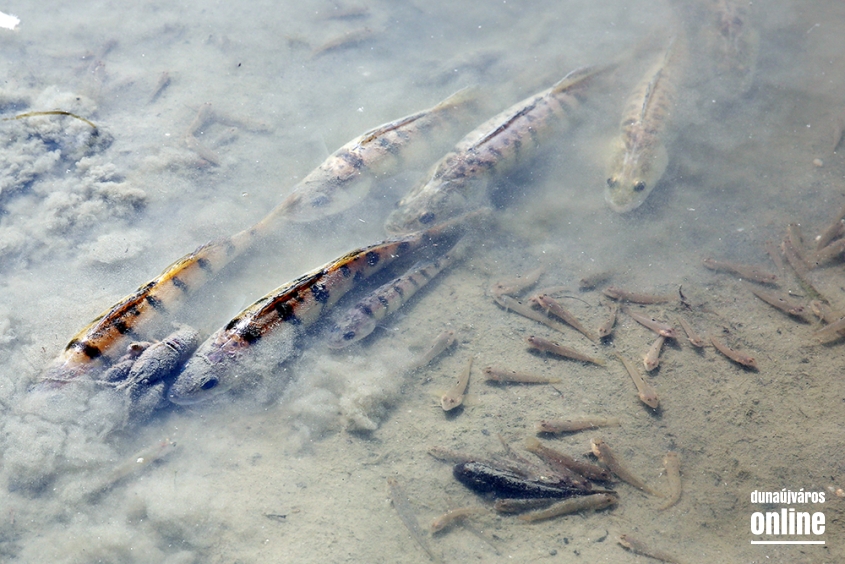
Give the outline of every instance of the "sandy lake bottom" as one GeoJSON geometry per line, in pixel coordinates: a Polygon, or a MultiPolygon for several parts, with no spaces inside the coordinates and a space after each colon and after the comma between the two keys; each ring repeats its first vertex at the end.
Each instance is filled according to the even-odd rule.
{"type": "MultiPolygon", "coordinates": [[[[705,269],[701,260],[711,256],[778,271],[766,252],[767,240],[779,246],[790,223],[799,224],[808,249],[845,202],[844,6],[839,2],[773,2],[734,11],[754,52],[732,68],[719,41],[730,2],[463,2],[313,1],[239,5],[159,2],[0,6],[22,19],[16,30],[0,30],[2,118],[57,109],[82,117],[43,115],[0,122],[0,558],[10,562],[221,562],[429,562],[391,505],[388,477],[400,483],[436,557],[446,562],[645,562],[616,543],[627,533],[686,562],[837,562],[845,560],[843,517],[845,393],[839,379],[845,344],[816,344],[817,321],[801,323],[759,300],[734,276],[705,269]],[[196,246],[254,224],[332,151],[370,128],[430,106],[469,85],[479,98],[475,124],[546,87],[577,66],[619,63],[578,105],[576,118],[510,174],[493,179],[495,211],[467,254],[360,344],[330,352],[321,327],[301,340],[302,353],[269,376],[292,380],[285,388],[222,395],[210,404],[164,408],[145,421],[129,421],[125,393],[93,381],[65,385],[58,394],[37,395],[29,390],[74,334],[114,303],[196,246]],[[543,438],[551,446],[579,458],[601,436],[639,477],[665,491],[662,458],[670,449],[680,454],[683,494],[676,506],[659,511],[661,501],[619,481],[617,507],[530,524],[485,510],[468,521],[480,535],[460,526],[431,537],[427,524],[451,507],[490,505],[454,480],[450,466],[427,454],[435,446],[486,456],[502,451],[499,435],[519,453],[540,419],[582,416],[618,417],[620,426],[543,438]],[[622,312],[611,341],[595,345],[574,331],[561,334],[499,307],[490,297],[490,285],[544,267],[536,289],[554,287],[557,296],[593,329],[605,321],[607,300],[599,290],[579,291],[578,280],[589,272],[610,271],[617,286],[688,299],[632,308],[674,322],[681,313],[699,330],[755,355],[759,370],[746,370],[709,348],[696,350],[682,337],[666,343],[658,369],[646,376],[659,393],[660,409],[644,407],[614,351],[640,362],[654,336],[622,312]],[[669,166],[644,205],[620,216],[604,202],[607,154],[628,95],[674,34],[685,37],[686,52],[666,133],[669,166]],[[824,545],[754,545],[750,515],[783,507],[825,514],[824,545]],[[533,354],[524,341],[531,334],[553,339],[606,360],[604,367],[533,354]],[[485,383],[480,369],[490,364],[562,379],[556,385],[500,386],[485,383]],[[447,328],[458,336],[448,354],[412,374],[400,368],[447,328]],[[751,504],[751,491],[825,491],[825,504],[751,504]],[[437,402],[474,355],[466,406],[446,416],[437,402]]],[[[337,215],[308,224],[286,225],[227,268],[167,321],[190,323],[206,336],[266,292],[350,250],[385,239],[383,221],[407,189],[425,175],[425,166],[380,181],[361,203],[337,215]]],[[[813,284],[835,310],[845,311],[844,263],[837,258],[810,272],[813,284]]],[[[787,265],[778,287],[806,305],[811,297],[787,265]]]]}

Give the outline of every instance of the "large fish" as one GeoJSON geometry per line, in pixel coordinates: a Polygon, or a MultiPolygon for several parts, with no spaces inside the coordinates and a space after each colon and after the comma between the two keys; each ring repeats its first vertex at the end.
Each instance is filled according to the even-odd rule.
{"type": "Polygon", "coordinates": [[[652,66],[630,96],[620,124],[620,134],[615,140],[609,165],[605,191],[605,198],[610,208],[619,213],[628,212],[640,206],[646,199],[664,173],[668,163],[668,157],[663,138],[670,117],[676,85],[681,71],[679,61],[682,49],[676,37],[656,64],[652,66]]]}
{"type": "Polygon", "coordinates": [[[60,385],[92,372],[116,360],[131,340],[136,340],[176,307],[234,259],[244,253],[263,237],[272,231],[280,220],[307,221],[328,216],[346,209],[365,196],[373,179],[396,169],[401,162],[414,161],[418,149],[436,144],[435,136],[429,135],[432,129],[456,125],[459,112],[465,110],[471,98],[466,90],[462,90],[432,108],[380,126],[346,144],[298,184],[290,196],[255,225],[236,234],[207,243],[168,266],[161,274],[118,302],[74,336],[57,359],[44,372],[42,379],[48,385],[60,385]]]}
{"type": "Polygon", "coordinates": [[[516,104],[480,125],[466,136],[433,167],[428,180],[413,188],[399,203],[386,222],[386,230],[390,233],[405,233],[419,230],[487,204],[487,185],[494,175],[506,172],[532,152],[561,122],[567,119],[577,104],[576,94],[588,85],[591,79],[608,68],[585,67],[572,71],[555,85],[516,104]]]}
{"type": "Polygon", "coordinates": [[[454,245],[465,229],[464,217],[429,230],[390,240],[353,251],[276,289],[257,301],[209,337],[199,348],[172,385],[168,394],[170,401],[179,404],[191,404],[203,401],[230,389],[238,383],[267,373],[295,354],[295,346],[304,329],[313,324],[348,291],[386,266],[424,247],[436,247],[444,252],[454,245]]]}
{"type": "Polygon", "coordinates": [[[461,122],[460,118],[472,100],[471,90],[463,89],[431,108],[382,125],[364,133],[341,147],[295,186],[292,192],[270,215],[298,222],[309,222],[344,211],[365,197],[375,179],[382,176],[395,174],[405,168],[414,168],[428,165],[437,155],[436,150],[442,146],[442,139],[449,137],[461,122]],[[437,136],[430,135],[433,129],[439,130],[437,136]]]}

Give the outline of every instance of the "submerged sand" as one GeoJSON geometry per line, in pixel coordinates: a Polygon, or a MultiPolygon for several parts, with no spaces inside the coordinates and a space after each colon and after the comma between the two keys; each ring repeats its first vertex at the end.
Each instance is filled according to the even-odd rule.
{"type": "MultiPolygon", "coordinates": [[[[843,8],[837,2],[757,4],[747,18],[760,37],[753,83],[743,95],[724,85],[700,36],[688,38],[693,47],[674,113],[667,174],[642,208],[622,217],[609,210],[603,200],[605,156],[627,94],[674,31],[670,19],[707,22],[707,3],[490,2],[461,5],[405,2],[220,5],[146,3],[115,10],[111,4],[16,7],[20,29],[0,32],[2,116],[62,108],[93,121],[103,134],[92,140],[90,126],[69,116],[49,116],[1,122],[0,219],[0,556],[10,562],[426,562],[388,500],[388,476],[402,483],[423,526],[450,507],[484,503],[452,478],[451,468],[426,454],[432,445],[485,454],[501,450],[497,434],[519,449],[539,419],[583,415],[618,416],[621,426],[549,439],[554,447],[576,456],[588,451],[591,437],[602,436],[648,484],[665,489],[661,460],[669,449],[681,454],[683,497],[670,510],[626,484],[618,485],[619,505],[611,510],[530,524],[489,513],[471,520],[493,546],[459,527],[429,541],[444,561],[636,562],[638,558],[615,544],[619,534],[629,533],[688,562],[835,562],[843,559],[842,500],[833,493],[843,485],[843,401],[838,380],[843,345],[817,346],[811,336],[815,325],[798,323],[756,299],[736,279],[701,267],[709,255],[774,268],[763,250],[766,240],[781,241],[788,223],[799,222],[809,243],[845,202],[845,165],[837,138],[844,115],[843,8]],[[169,263],[214,237],[235,233],[258,220],[328,153],[373,126],[430,106],[463,86],[477,86],[484,118],[545,87],[576,66],[620,59],[624,64],[581,107],[583,119],[497,186],[499,210],[475,250],[361,344],[332,354],[317,333],[303,343],[303,355],[284,369],[294,380],[281,397],[225,397],[211,405],[168,409],[140,425],[125,421],[126,396],[99,384],[79,385],[44,398],[26,391],[76,331],[169,263]],[[536,287],[563,286],[564,303],[595,329],[606,316],[601,293],[576,289],[584,273],[611,269],[614,284],[657,293],[684,291],[693,308],[684,312],[696,328],[755,354],[760,371],[746,371],[709,348],[699,352],[681,339],[665,347],[659,369],[649,377],[660,395],[660,410],[645,408],[613,350],[639,361],[654,336],[622,314],[612,342],[595,347],[575,331],[562,335],[497,307],[486,290],[494,282],[538,267],[547,269],[536,287]],[[799,508],[826,514],[825,546],[751,546],[750,513],[776,508],[750,504],[751,491],[826,491],[827,503],[799,508]],[[531,354],[523,340],[534,333],[608,359],[605,368],[531,354]],[[490,364],[562,378],[555,386],[487,386],[480,369],[490,364]],[[397,369],[447,327],[459,334],[451,354],[412,375],[397,369]],[[437,399],[475,354],[467,405],[454,415],[444,416],[437,399]],[[184,135],[205,103],[219,115],[195,133],[207,152],[185,143],[184,135]],[[132,472],[132,460],[162,457],[132,472]],[[171,82],[158,92],[165,71],[171,82]],[[177,446],[156,449],[167,438],[177,446]]],[[[382,223],[396,200],[425,172],[417,169],[382,184],[360,205],[330,220],[285,228],[214,281],[174,318],[210,332],[270,289],[349,250],[384,239],[382,223]]],[[[840,261],[813,273],[834,306],[844,307],[840,261]]],[[[681,308],[673,303],[643,310],[673,321],[681,308]]],[[[804,298],[807,292],[787,273],[780,287],[804,298]]]]}

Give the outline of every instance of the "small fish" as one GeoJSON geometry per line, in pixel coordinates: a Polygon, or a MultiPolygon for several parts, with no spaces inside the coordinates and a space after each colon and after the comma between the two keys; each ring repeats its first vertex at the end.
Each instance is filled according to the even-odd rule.
{"type": "Polygon", "coordinates": [[[553,354],[562,357],[603,366],[605,365],[605,361],[594,358],[574,350],[568,347],[563,346],[555,342],[531,335],[526,340],[530,347],[539,351],[553,354]]]}
{"type": "Polygon", "coordinates": [[[598,418],[589,417],[585,418],[561,419],[543,420],[536,424],[536,432],[553,434],[574,432],[608,426],[619,426],[620,422],[618,418],[598,418]]]}
{"type": "MultiPolygon", "coordinates": [[[[816,251],[820,251],[826,247],[837,237],[841,235],[843,227],[843,219],[845,219],[845,205],[838,212],[832,221],[817,238],[816,251]]],[[[840,135],[840,139],[837,140],[837,145],[842,136],[840,135]]]]}
{"type": "Polygon", "coordinates": [[[616,496],[612,494],[602,493],[597,493],[581,497],[573,498],[558,502],[545,509],[534,511],[520,515],[518,518],[524,521],[531,522],[543,520],[588,510],[596,511],[610,507],[616,504],[618,500],[616,496]]]}
{"type": "Polygon", "coordinates": [[[579,289],[583,291],[591,290],[608,281],[613,277],[614,272],[609,270],[607,271],[601,271],[592,273],[585,276],[579,280],[579,289]]]}
{"type": "Polygon", "coordinates": [[[327,343],[330,348],[337,349],[346,347],[370,335],[375,329],[377,322],[392,314],[406,303],[421,289],[440,273],[455,262],[459,254],[454,251],[430,261],[421,261],[414,265],[403,275],[383,285],[361,300],[345,314],[340,319],[328,333],[327,343]]]}
{"type": "Polygon", "coordinates": [[[390,500],[400,519],[410,532],[412,537],[428,555],[430,559],[436,562],[442,562],[442,559],[437,556],[433,551],[423,530],[419,523],[410,503],[409,499],[404,489],[395,478],[389,476],[388,481],[390,500]]]}
{"type": "Polygon", "coordinates": [[[597,332],[600,338],[604,339],[608,337],[612,334],[617,318],[619,307],[618,303],[612,302],[609,306],[609,315],[606,321],[599,327],[597,332]]]}
{"type": "Polygon", "coordinates": [[[745,283],[747,289],[762,301],[802,322],[810,322],[807,318],[805,307],[801,304],[794,301],[787,296],[776,293],[777,292],[766,291],[745,283]]]}
{"type": "Polygon", "coordinates": [[[428,350],[410,363],[407,370],[416,370],[429,365],[432,361],[455,343],[456,339],[456,331],[449,329],[441,332],[434,340],[428,350]]]}
{"type": "Polygon", "coordinates": [[[634,475],[623,466],[608,445],[601,438],[596,438],[591,441],[592,453],[618,477],[623,481],[651,495],[662,497],[659,493],[650,488],[646,483],[634,475]]]}
{"type": "Polygon", "coordinates": [[[487,186],[493,175],[505,173],[534,150],[555,127],[558,122],[565,121],[577,103],[576,95],[588,85],[592,79],[608,68],[586,67],[571,72],[555,85],[514,105],[480,125],[458,142],[454,149],[434,165],[427,180],[413,188],[398,204],[386,221],[385,228],[390,233],[403,233],[415,231],[486,204],[488,199],[487,186]]]}
{"type": "Polygon", "coordinates": [[[839,239],[830,243],[821,249],[814,252],[808,258],[812,263],[812,267],[817,267],[837,258],[841,258],[845,252],[845,239],[839,239]]]}
{"type": "Polygon", "coordinates": [[[639,304],[657,304],[669,302],[673,300],[674,296],[648,294],[629,291],[615,286],[609,286],[602,291],[604,295],[620,302],[627,302],[639,304]]]}
{"type": "Polygon", "coordinates": [[[295,343],[304,329],[313,324],[346,293],[362,281],[397,260],[416,250],[429,246],[450,248],[470,222],[464,217],[426,231],[391,240],[353,251],[276,289],[254,303],[207,339],[188,362],[169,390],[168,399],[176,404],[191,404],[206,400],[228,390],[243,376],[242,370],[267,371],[295,354],[295,343]]]}
{"type": "Polygon", "coordinates": [[[726,357],[735,362],[749,368],[756,370],[758,369],[755,358],[754,357],[733,349],[729,347],[716,337],[711,334],[710,339],[713,346],[726,357]]]}
{"type": "Polygon", "coordinates": [[[496,500],[493,507],[496,512],[508,514],[521,513],[527,511],[543,508],[548,506],[554,503],[554,498],[505,498],[496,500]]]}
{"type": "Polygon", "coordinates": [[[62,353],[45,372],[41,377],[44,382],[51,385],[60,385],[89,374],[117,356],[120,347],[161,320],[164,314],[173,310],[183,303],[192,292],[203,285],[232,260],[243,253],[255,242],[257,235],[251,228],[228,238],[219,239],[204,245],[173,263],[158,276],[118,302],[72,338],[62,353]]]}
{"type": "Polygon", "coordinates": [[[676,36],[660,59],[648,72],[632,93],[622,117],[619,135],[612,150],[605,190],[605,199],[611,209],[619,213],[625,213],[637,208],[644,202],[664,173],[668,163],[668,156],[663,139],[671,115],[675,90],[679,78],[683,46],[676,36]]]}
{"type": "Polygon", "coordinates": [[[678,321],[687,335],[689,341],[694,347],[699,348],[703,348],[706,344],[704,340],[693,328],[686,320],[683,316],[679,316],[678,321]]]}
{"type": "Polygon", "coordinates": [[[503,383],[530,384],[548,384],[561,382],[561,378],[554,378],[496,368],[492,366],[487,366],[482,370],[488,382],[503,383]]]}
{"type": "Polygon", "coordinates": [[[624,534],[619,537],[618,543],[625,548],[636,554],[642,555],[672,564],[682,564],[682,560],[661,550],[652,548],[645,543],[627,534],[624,534]]]}
{"type": "Polygon", "coordinates": [[[631,362],[617,353],[616,356],[622,362],[628,373],[638,390],[638,396],[641,401],[652,409],[657,409],[659,405],[659,399],[655,390],[639,373],[631,362]]]}
{"type": "Polygon", "coordinates": [[[765,284],[773,284],[777,282],[778,278],[776,275],[754,266],[726,261],[721,261],[711,258],[707,258],[701,263],[707,268],[719,272],[725,272],[737,275],[739,277],[748,280],[765,284]]]}
{"type": "Polygon", "coordinates": [[[612,477],[609,471],[601,467],[588,463],[577,460],[563,453],[543,445],[539,440],[533,437],[526,438],[526,449],[539,457],[547,463],[552,468],[559,471],[565,470],[574,472],[581,476],[590,480],[605,481],[610,481],[612,477]]]}
{"type": "Polygon", "coordinates": [[[745,93],[752,87],[758,58],[760,42],[759,34],[748,20],[748,13],[751,3],[728,0],[716,0],[710,3],[712,11],[712,28],[707,26],[706,40],[714,54],[707,57],[710,61],[716,80],[712,81],[721,86],[726,95],[736,95],[745,93]]]}
{"type": "Polygon", "coordinates": [[[89,491],[88,496],[94,498],[111,488],[118,483],[132,475],[137,474],[159,460],[169,455],[177,447],[176,443],[167,438],[156,442],[150,446],[139,451],[117,466],[103,479],[93,488],[89,491]]]}
{"type": "Polygon", "coordinates": [[[430,532],[433,534],[438,533],[458,522],[462,521],[468,517],[488,511],[485,507],[477,506],[466,507],[451,509],[435,519],[430,526],[430,532]]]}
{"type": "Polygon", "coordinates": [[[516,295],[536,284],[539,279],[545,271],[545,267],[541,266],[525,274],[512,279],[502,280],[493,284],[490,290],[491,295],[497,296],[506,295],[516,295]]]}
{"type": "Polygon", "coordinates": [[[670,451],[664,457],[663,462],[669,487],[669,494],[666,501],[658,509],[662,511],[671,507],[679,501],[682,493],[682,488],[680,476],[680,457],[676,452],[670,451]]]}
{"type": "Polygon", "coordinates": [[[546,315],[529,307],[519,300],[508,295],[504,294],[499,295],[494,293],[493,298],[495,302],[506,310],[516,313],[545,325],[550,328],[562,333],[567,333],[567,328],[562,324],[550,318],[546,315]]]}
{"type": "Polygon", "coordinates": [[[443,136],[428,135],[435,129],[448,129],[459,125],[461,115],[473,100],[470,90],[464,89],[452,95],[432,108],[384,124],[362,134],[344,145],[298,183],[287,198],[272,211],[263,221],[268,222],[277,217],[296,222],[310,222],[344,211],[364,198],[377,177],[394,173],[405,167],[412,167],[416,163],[428,163],[428,153],[435,153],[443,136]]]}
{"type": "Polygon", "coordinates": [[[838,319],[830,323],[821,329],[813,333],[813,337],[823,344],[834,342],[845,336],[845,317],[841,317],[838,319]]]}
{"type": "Polygon", "coordinates": [[[443,411],[448,412],[460,406],[463,402],[469,382],[471,369],[473,363],[474,357],[470,357],[466,367],[459,378],[456,384],[452,388],[442,395],[440,402],[443,411]]]}
{"type": "Polygon", "coordinates": [[[581,333],[593,342],[597,342],[598,338],[582,325],[579,320],[562,306],[562,305],[547,294],[539,294],[530,300],[537,304],[547,312],[549,312],[561,319],[581,333]]]}
{"type": "Polygon", "coordinates": [[[651,330],[661,336],[672,339],[676,338],[676,330],[670,325],[659,321],[653,317],[646,316],[630,310],[627,310],[628,315],[632,317],[636,322],[651,330]]]}
{"type": "Polygon", "coordinates": [[[118,389],[136,385],[149,385],[154,384],[175,373],[199,346],[199,333],[191,327],[184,326],[160,341],[151,345],[144,350],[133,364],[127,376],[126,381],[118,385],[118,389]]]}
{"type": "Polygon", "coordinates": [[[666,337],[659,335],[647,352],[643,360],[645,368],[648,372],[655,370],[659,365],[659,359],[666,337]]]}

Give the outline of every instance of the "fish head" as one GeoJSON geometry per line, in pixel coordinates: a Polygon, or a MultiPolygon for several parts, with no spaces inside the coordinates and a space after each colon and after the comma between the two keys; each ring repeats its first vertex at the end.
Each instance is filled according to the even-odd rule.
{"type": "Polygon", "coordinates": [[[396,208],[388,217],[385,224],[385,230],[391,235],[400,235],[425,230],[483,205],[481,200],[476,206],[465,197],[464,193],[471,192],[484,192],[484,190],[468,189],[459,190],[448,181],[439,180],[426,184],[422,189],[413,191],[400,201],[396,208]]]}
{"type": "Polygon", "coordinates": [[[624,213],[634,210],[644,202],[664,173],[668,163],[668,156],[665,148],[661,143],[645,147],[641,146],[632,148],[620,147],[611,161],[605,187],[605,199],[612,210],[618,213],[624,213]]]}
{"type": "Polygon", "coordinates": [[[376,328],[376,319],[363,315],[358,315],[349,323],[344,323],[339,325],[335,325],[329,332],[328,339],[328,346],[333,349],[339,349],[344,348],[368,336],[376,328]]]}
{"type": "Polygon", "coordinates": [[[169,389],[167,396],[168,400],[178,405],[190,405],[200,403],[229,390],[233,383],[233,377],[226,377],[233,372],[231,364],[225,357],[216,357],[204,354],[197,354],[190,358],[169,389]]]}

